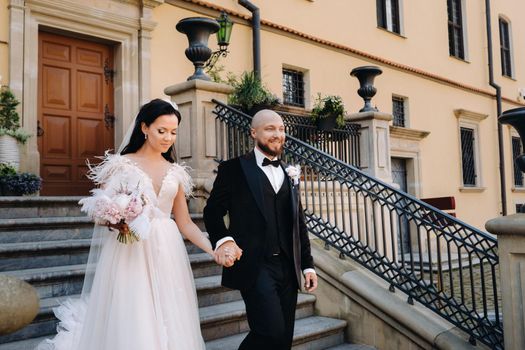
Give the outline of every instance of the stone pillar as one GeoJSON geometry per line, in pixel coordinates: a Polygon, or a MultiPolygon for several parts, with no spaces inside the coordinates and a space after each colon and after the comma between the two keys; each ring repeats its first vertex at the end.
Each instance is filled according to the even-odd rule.
{"type": "Polygon", "coordinates": [[[370,111],[371,112],[361,112],[348,115],[346,119],[361,125],[360,146],[360,165],[361,169],[370,175],[379,179],[387,183],[392,184],[390,150],[389,123],[392,119],[391,115],[386,113],[370,111]]]}
{"type": "Polygon", "coordinates": [[[165,94],[170,96],[172,101],[177,103],[182,116],[182,121],[177,133],[176,150],[179,161],[188,165],[193,169],[192,174],[195,184],[195,198],[190,200],[189,208],[191,212],[201,213],[205,205],[207,194],[211,189],[214,177],[213,171],[218,165],[215,159],[217,155],[216,123],[215,116],[212,112],[215,107],[212,98],[223,102],[227,101],[227,95],[234,89],[228,85],[202,80],[192,80],[170,86],[164,90],[165,94]]]}
{"type": "Polygon", "coordinates": [[[24,0],[10,0],[8,5],[9,13],[9,29],[10,27],[9,36],[9,86],[16,98],[21,102],[17,107],[17,111],[22,117],[23,95],[23,80],[24,70],[22,58],[20,54],[23,53],[24,37],[24,0]]]}
{"type": "Polygon", "coordinates": [[[500,277],[500,294],[502,298],[502,306],[505,350],[520,350],[525,349],[525,275],[525,214],[520,213],[490,220],[486,224],[486,229],[490,232],[498,236],[498,245],[500,277]]]}

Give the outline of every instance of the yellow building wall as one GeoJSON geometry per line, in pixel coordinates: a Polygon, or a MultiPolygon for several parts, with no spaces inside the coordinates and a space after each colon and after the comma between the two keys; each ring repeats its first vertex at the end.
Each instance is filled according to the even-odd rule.
{"type": "Polygon", "coordinates": [[[9,19],[8,0],[0,0],[0,75],[2,78],[0,81],[0,85],[7,85],[9,81],[9,71],[8,60],[9,48],[7,43],[9,36],[9,19]]]}
{"type": "MultiPolygon", "coordinates": [[[[418,185],[420,197],[456,196],[458,217],[482,229],[485,221],[498,215],[501,209],[499,184],[496,103],[492,97],[455,87],[382,64],[345,51],[327,47],[263,25],[261,58],[263,81],[278,97],[282,98],[282,66],[298,68],[305,71],[306,107],[310,109],[317,93],[341,95],[349,112],[357,112],[364,104],[357,94],[358,80],[348,75],[354,67],[373,64],[381,66],[383,74],[375,79],[378,92],[373,101],[380,111],[392,113],[392,94],[408,97],[409,128],[428,131],[430,135],[420,142],[420,156],[418,185]],[[463,109],[489,115],[479,126],[481,192],[461,192],[461,159],[458,121],[454,113],[454,109],[463,109]]],[[[466,8],[467,59],[463,61],[449,56],[446,1],[433,1],[403,0],[403,35],[397,35],[377,27],[375,1],[307,0],[282,1],[278,0],[254,1],[261,9],[262,19],[323,39],[489,92],[495,92],[488,84],[484,1],[464,1],[466,8]]],[[[184,81],[193,73],[193,67],[183,52],[188,46],[187,38],[174,28],[181,18],[208,15],[211,10],[184,2],[175,2],[197,10],[193,11],[166,3],[153,10],[153,19],[157,24],[151,38],[151,97],[163,97],[165,87],[184,81]]],[[[525,31],[525,21],[519,21],[525,7],[523,2],[511,0],[492,1],[492,26],[494,50],[494,73],[496,82],[502,86],[503,96],[516,100],[519,88],[525,87],[525,73],[520,62],[525,61],[525,45],[521,45],[525,31]],[[501,76],[499,48],[499,31],[497,19],[501,14],[511,22],[515,77],[511,79],[501,76]]],[[[239,75],[244,71],[252,69],[252,34],[248,22],[234,17],[235,22],[228,57],[219,59],[218,65],[224,65],[224,73],[229,72],[239,75]]],[[[513,180],[510,131],[505,125],[503,129],[509,214],[513,212],[515,203],[525,203],[525,193],[511,191],[513,180]]],[[[8,0],[0,0],[0,41],[9,41],[9,19],[8,0]]],[[[0,72],[3,84],[8,84],[8,46],[0,42],[0,72]]],[[[215,0],[208,2],[248,16],[248,11],[232,0],[215,0]]],[[[213,35],[208,46],[216,50],[216,40],[213,35]]],[[[504,102],[503,110],[517,106],[504,102]]]]}
{"type": "MultiPolygon", "coordinates": [[[[487,219],[498,216],[501,210],[499,177],[496,108],[495,100],[487,96],[451,86],[380,64],[383,74],[375,79],[378,92],[372,101],[381,111],[392,113],[392,94],[409,97],[409,128],[430,131],[430,135],[420,142],[419,197],[455,196],[457,206],[456,214],[462,220],[483,229],[487,219]],[[461,156],[458,120],[454,113],[457,108],[489,115],[479,125],[479,136],[481,192],[462,192],[461,156]]],[[[305,1],[279,1],[279,11],[275,10],[275,1],[256,2],[261,10],[261,18],[296,30],[440,76],[493,93],[493,89],[488,84],[484,3],[466,1],[468,59],[464,61],[449,56],[446,2],[422,2],[415,0],[404,0],[404,34],[400,36],[377,28],[375,1],[365,1],[358,3],[332,0],[311,2],[305,1]]],[[[311,107],[316,93],[341,95],[349,112],[357,112],[364,104],[357,94],[358,80],[348,75],[353,67],[378,63],[332,49],[263,26],[261,34],[262,81],[282,99],[282,65],[305,69],[307,107],[311,107]]],[[[182,18],[203,15],[199,13],[164,4],[154,10],[153,17],[158,23],[152,37],[152,96],[161,96],[165,87],[185,80],[193,71],[192,64],[184,57],[184,51],[188,45],[186,37],[175,30],[176,23],[182,18]]],[[[228,58],[220,58],[218,65],[223,65],[225,72],[232,72],[238,75],[243,71],[252,69],[251,30],[247,23],[235,23],[233,30],[228,58]]],[[[516,63],[515,80],[501,77],[499,54],[499,31],[497,20],[499,13],[515,14],[525,6],[511,1],[502,1],[492,7],[494,56],[494,76],[502,87],[504,96],[515,99],[520,82],[525,82],[524,74],[516,63]]],[[[509,130],[504,126],[507,189],[513,184],[509,130]]],[[[516,20],[511,23],[514,36],[514,60],[525,57],[523,46],[516,45],[516,38],[525,27],[516,20]]],[[[514,204],[525,202],[525,194],[509,192],[507,201],[509,213],[514,212],[514,204]]],[[[213,3],[244,14],[250,13],[232,0],[218,0],[213,3]]],[[[208,45],[213,49],[217,49],[214,35],[208,45]]],[[[505,103],[504,110],[516,106],[505,103]]]]}

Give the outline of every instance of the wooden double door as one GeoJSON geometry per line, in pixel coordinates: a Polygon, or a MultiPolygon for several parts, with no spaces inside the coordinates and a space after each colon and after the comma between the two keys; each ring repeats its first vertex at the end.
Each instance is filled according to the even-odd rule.
{"type": "Polygon", "coordinates": [[[114,148],[114,122],[113,83],[110,71],[113,62],[112,49],[110,45],[43,32],[39,32],[38,101],[38,146],[40,154],[40,172],[43,182],[42,195],[86,195],[93,185],[86,177],[87,167],[86,161],[97,162],[97,156],[103,155],[105,150],[114,148]]]}

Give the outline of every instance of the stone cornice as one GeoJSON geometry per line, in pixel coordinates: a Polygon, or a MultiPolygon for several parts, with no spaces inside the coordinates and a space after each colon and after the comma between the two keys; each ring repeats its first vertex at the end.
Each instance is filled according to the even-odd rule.
{"type": "Polygon", "coordinates": [[[455,109],[454,112],[455,116],[459,119],[464,119],[473,121],[477,122],[480,122],[488,117],[488,116],[489,115],[476,112],[463,109],[455,109]]]}
{"type": "Polygon", "coordinates": [[[368,112],[363,112],[353,113],[346,115],[344,119],[352,122],[356,122],[374,119],[377,120],[390,121],[393,119],[391,114],[375,111],[370,111],[368,112]]]}
{"type": "Polygon", "coordinates": [[[112,1],[129,4],[137,6],[142,6],[153,9],[159,6],[164,3],[164,0],[112,0],[112,1]]]}
{"type": "Polygon", "coordinates": [[[425,131],[407,128],[394,126],[390,126],[390,136],[395,138],[408,140],[412,140],[419,141],[427,137],[430,133],[429,131],[425,131]]]}
{"type": "Polygon", "coordinates": [[[208,81],[196,79],[176,84],[165,88],[164,91],[165,94],[171,96],[189,90],[195,89],[204,91],[224,93],[227,94],[231,93],[234,89],[230,85],[208,81]]]}
{"type": "MultiPolygon", "coordinates": [[[[300,40],[312,42],[323,46],[342,51],[348,54],[352,55],[399,70],[419,76],[447,85],[492,98],[496,97],[495,93],[481,88],[479,88],[413,67],[392,61],[383,57],[377,56],[354,48],[317,37],[311,35],[261,18],[261,24],[263,28],[269,29],[279,33],[299,38],[300,40]]],[[[232,16],[242,20],[247,24],[252,15],[247,15],[201,0],[164,0],[168,3],[179,6],[185,3],[195,5],[204,9],[209,9],[217,12],[224,11],[232,16]]],[[[507,97],[502,97],[503,101],[519,106],[525,106],[524,104],[507,97]]],[[[210,15],[209,11],[201,11],[200,12],[210,15]]]]}
{"type": "Polygon", "coordinates": [[[25,0],[10,0],[9,2],[8,9],[14,8],[17,9],[24,9],[25,3],[24,5],[25,0]]]}
{"type": "Polygon", "coordinates": [[[52,15],[60,18],[73,19],[79,22],[93,24],[93,19],[97,19],[106,23],[110,23],[115,26],[131,28],[135,30],[141,29],[140,28],[139,20],[91,7],[64,0],[26,0],[26,6],[34,13],[41,13],[45,15],[52,15]]]}

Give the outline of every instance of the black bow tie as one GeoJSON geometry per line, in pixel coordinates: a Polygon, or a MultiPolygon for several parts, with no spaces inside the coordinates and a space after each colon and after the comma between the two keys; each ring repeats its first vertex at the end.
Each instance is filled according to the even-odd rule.
{"type": "Polygon", "coordinates": [[[273,161],[265,157],[262,163],[262,167],[263,166],[271,165],[275,167],[279,167],[280,165],[280,161],[279,159],[273,160],[273,161]]]}

